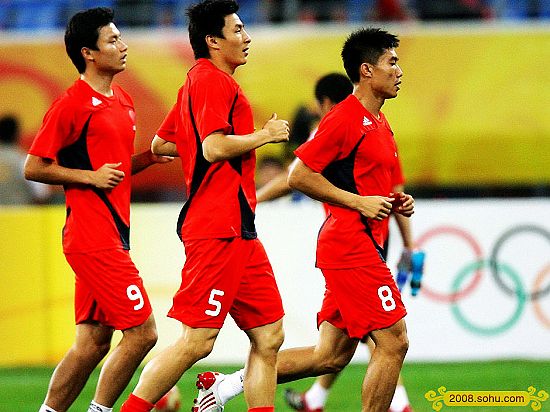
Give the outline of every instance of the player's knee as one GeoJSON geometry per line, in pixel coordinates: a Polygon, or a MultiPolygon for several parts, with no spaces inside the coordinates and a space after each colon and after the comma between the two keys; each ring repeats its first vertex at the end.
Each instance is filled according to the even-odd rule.
{"type": "Polygon", "coordinates": [[[98,362],[102,359],[109,353],[111,346],[110,342],[94,340],[93,338],[89,340],[82,340],[75,344],[72,349],[76,356],[82,359],[83,362],[89,361],[98,362]]]}
{"type": "Polygon", "coordinates": [[[258,336],[251,337],[252,349],[257,352],[268,354],[277,353],[279,350],[284,340],[284,331],[282,327],[278,327],[276,328],[272,328],[258,336]]]}

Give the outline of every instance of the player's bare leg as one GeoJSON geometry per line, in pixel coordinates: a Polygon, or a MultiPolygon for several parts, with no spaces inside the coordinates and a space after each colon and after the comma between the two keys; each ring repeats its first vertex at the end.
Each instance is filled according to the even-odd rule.
{"type": "Polygon", "coordinates": [[[387,412],[394,393],[398,378],[408,347],[408,340],[404,318],[388,328],[373,331],[370,335],[375,344],[375,348],[372,354],[364,380],[362,390],[362,412],[387,412]]]}
{"type": "Polygon", "coordinates": [[[113,329],[99,324],[78,324],[76,327],[76,333],[75,342],[58,365],[52,375],[45,400],[45,404],[59,412],[65,412],[79,395],[88,380],[91,373],[99,363],[109,352],[111,339],[113,334],[113,329]]]}
{"type": "Polygon", "coordinates": [[[111,408],[128,384],[137,368],[145,356],[152,348],[155,344],[157,340],[157,335],[155,323],[153,315],[151,315],[146,322],[141,325],[123,331],[123,337],[117,346],[109,356],[102,367],[94,398],[94,402],[111,408]]]}
{"type": "Polygon", "coordinates": [[[357,347],[359,341],[356,339],[351,339],[341,330],[327,322],[323,322],[320,326],[319,331],[319,339],[316,346],[287,349],[279,352],[277,364],[278,383],[284,383],[308,377],[317,376],[329,373],[339,372],[347,365],[353,356],[357,347]]]}
{"type": "Polygon", "coordinates": [[[282,325],[282,319],[277,322],[245,331],[250,340],[251,344],[244,377],[244,393],[245,399],[249,408],[269,406],[274,405],[277,375],[277,356],[279,349],[283,342],[284,336],[282,325]]]}
{"type": "Polygon", "coordinates": [[[133,392],[134,395],[151,403],[155,403],[167,392],[172,388],[186,371],[199,360],[204,358],[209,355],[213,348],[219,329],[207,328],[192,328],[186,325],[182,324],[182,335],[174,344],[166,348],[147,363],[140,377],[138,384],[133,392]]]}

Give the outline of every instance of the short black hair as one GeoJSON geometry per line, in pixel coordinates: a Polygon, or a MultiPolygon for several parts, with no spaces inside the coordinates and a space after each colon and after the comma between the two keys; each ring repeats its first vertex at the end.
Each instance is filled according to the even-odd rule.
{"type": "Polygon", "coordinates": [[[335,104],[340,102],[353,92],[353,85],[350,80],[346,75],[339,73],[330,73],[323,76],[317,81],[315,88],[315,96],[318,102],[321,103],[325,97],[335,104]]]}
{"type": "Polygon", "coordinates": [[[13,144],[17,142],[19,134],[19,122],[16,116],[8,114],[0,117],[0,142],[6,144],[13,144]]]}
{"type": "Polygon", "coordinates": [[[99,32],[101,28],[108,25],[113,22],[114,14],[110,8],[94,8],[83,11],[76,14],[72,17],[67,25],[64,38],[66,51],[71,60],[77,69],[79,73],[84,73],[86,67],[85,60],[81,53],[82,48],[85,47],[94,50],[98,50],[97,42],[99,37],[99,32]]]}
{"type": "Polygon", "coordinates": [[[224,38],[222,30],[225,25],[225,17],[237,12],[239,8],[238,4],[233,0],[206,0],[191,6],[187,9],[187,15],[189,19],[189,25],[188,27],[190,43],[194,53],[195,59],[210,57],[210,53],[205,40],[206,36],[210,35],[215,37],[224,38]]]}
{"type": "Polygon", "coordinates": [[[379,28],[363,28],[352,33],[345,42],[342,50],[341,55],[346,73],[353,83],[359,82],[359,71],[361,64],[368,63],[376,65],[380,57],[384,54],[386,50],[398,47],[399,43],[397,36],[389,33],[379,28]]]}

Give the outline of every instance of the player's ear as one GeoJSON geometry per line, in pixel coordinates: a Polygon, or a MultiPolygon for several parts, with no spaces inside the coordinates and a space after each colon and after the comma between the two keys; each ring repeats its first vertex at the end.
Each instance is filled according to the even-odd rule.
{"type": "Polygon", "coordinates": [[[369,65],[371,64],[364,62],[366,63],[362,63],[360,67],[360,73],[361,77],[372,77],[372,65],[369,65]]]}
{"type": "Polygon", "coordinates": [[[91,62],[95,61],[91,48],[84,47],[81,49],[81,53],[84,59],[87,61],[91,62]]]}
{"type": "Polygon", "coordinates": [[[219,49],[219,44],[216,37],[211,35],[207,35],[205,38],[206,43],[209,48],[215,49],[219,49]]]}

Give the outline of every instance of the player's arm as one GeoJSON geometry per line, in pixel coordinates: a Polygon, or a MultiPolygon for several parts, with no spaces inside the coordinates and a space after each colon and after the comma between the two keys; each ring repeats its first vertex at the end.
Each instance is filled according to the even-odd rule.
{"type": "Polygon", "coordinates": [[[171,162],[174,158],[171,156],[166,156],[154,154],[151,150],[147,150],[141,153],[133,155],[131,160],[132,162],[132,175],[136,174],[142,171],[148,167],[154,164],[161,164],[171,162]]]}
{"type": "Polygon", "coordinates": [[[258,203],[262,202],[274,200],[287,195],[287,194],[291,193],[292,189],[288,183],[288,172],[281,172],[281,173],[261,187],[257,191],[256,195],[258,203]]]}
{"type": "Polygon", "coordinates": [[[79,184],[90,185],[102,189],[111,189],[115,187],[124,179],[125,175],[123,171],[117,169],[122,163],[105,164],[97,170],[87,170],[67,168],[59,165],[51,159],[41,157],[29,154],[25,162],[24,175],[27,180],[35,181],[48,184],[60,185],[69,184],[79,184]]]}
{"type": "MultiPolygon", "coordinates": [[[[394,213],[393,215],[395,218],[402,240],[404,248],[410,251],[412,251],[414,247],[411,226],[409,218],[399,213],[394,213]]],[[[404,193],[404,185],[398,185],[394,187],[394,193],[404,193]]]]}
{"type": "Polygon", "coordinates": [[[165,140],[157,135],[155,135],[152,141],[151,146],[151,150],[154,154],[163,156],[178,157],[179,155],[177,151],[176,144],[172,142],[165,140]]]}
{"type": "Polygon", "coordinates": [[[382,220],[388,217],[391,211],[393,198],[381,196],[361,196],[341,189],[335,186],[331,183],[321,174],[314,171],[298,158],[291,164],[288,182],[290,187],[300,191],[313,198],[320,201],[346,207],[357,211],[366,217],[378,220],[382,220]]]}
{"type": "Polygon", "coordinates": [[[272,118],[267,121],[263,128],[248,135],[226,135],[219,131],[212,133],[205,138],[202,143],[203,155],[208,162],[212,163],[233,158],[242,155],[268,143],[274,143],[285,142],[289,140],[289,125],[287,120],[277,119],[277,115],[273,114],[272,118]]]}

